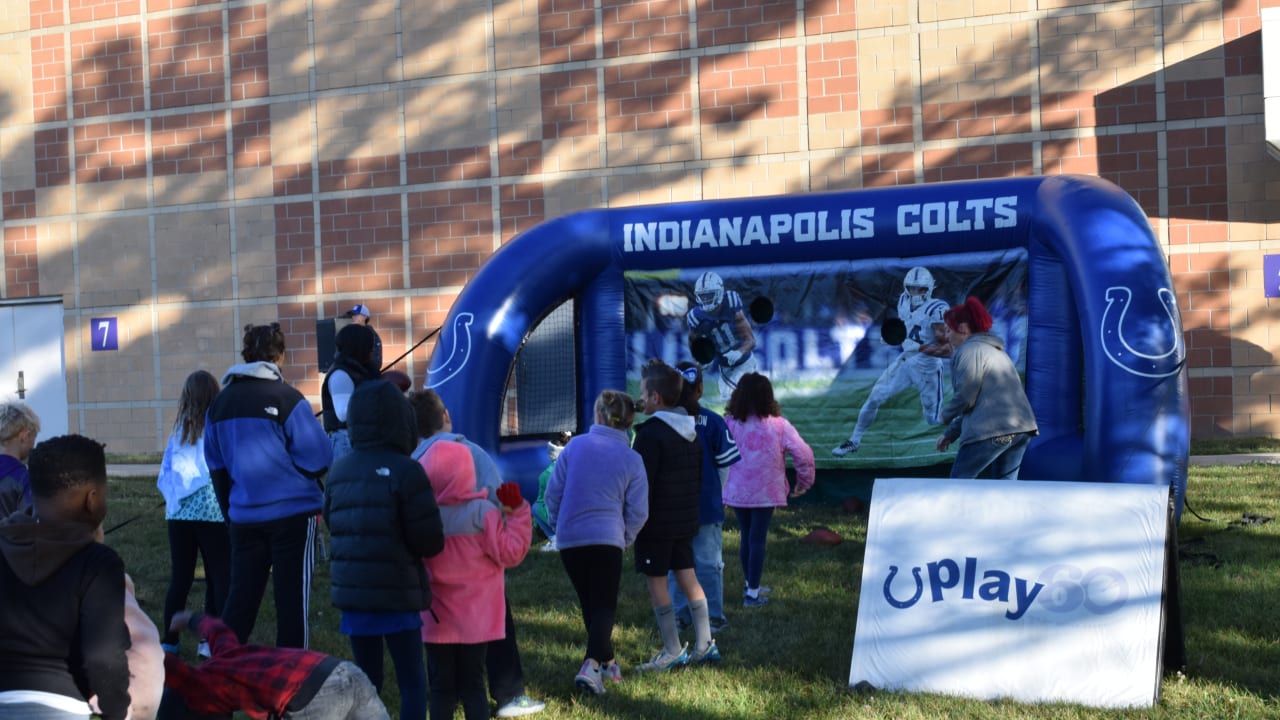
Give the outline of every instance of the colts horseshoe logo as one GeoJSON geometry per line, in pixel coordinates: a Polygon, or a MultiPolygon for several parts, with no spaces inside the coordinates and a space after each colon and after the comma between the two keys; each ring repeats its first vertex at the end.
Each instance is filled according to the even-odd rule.
{"type": "Polygon", "coordinates": [[[437,369],[429,373],[430,383],[425,388],[433,389],[443,384],[459,373],[466,364],[469,359],[472,347],[472,342],[470,334],[470,327],[474,321],[474,315],[469,312],[462,312],[455,317],[451,334],[452,346],[446,359],[438,365],[437,369]]]}
{"type": "MultiPolygon", "coordinates": [[[[1172,337],[1172,344],[1168,350],[1157,354],[1145,353],[1135,349],[1125,336],[1126,318],[1133,298],[1131,289],[1123,286],[1113,286],[1106,290],[1107,305],[1101,321],[1101,342],[1107,358],[1120,368],[1134,375],[1153,378],[1167,377],[1176,373],[1182,368],[1185,358],[1183,339],[1177,320],[1176,300],[1172,291],[1166,288],[1159,288],[1156,292],[1168,321],[1168,332],[1161,328],[1159,338],[1172,337]]],[[[1138,318],[1143,321],[1138,327],[1145,333],[1155,332],[1146,326],[1165,322],[1163,318],[1138,318]]],[[[1128,321],[1131,332],[1135,323],[1128,321]]]]}

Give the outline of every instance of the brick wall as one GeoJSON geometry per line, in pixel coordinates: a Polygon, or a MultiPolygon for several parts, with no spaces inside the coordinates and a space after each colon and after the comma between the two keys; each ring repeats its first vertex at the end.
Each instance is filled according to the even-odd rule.
{"type": "MultiPolygon", "coordinates": [[[[29,0],[0,21],[0,56],[13,61],[0,135],[0,197],[3,201],[3,298],[64,297],[71,424],[126,450],[162,447],[182,378],[196,366],[219,372],[236,359],[243,324],[280,320],[290,345],[286,374],[307,393],[318,393],[314,323],[360,302],[371,306],[391,359],[441,322],[458,291],[503,241],[549,217],[589,207],[1040,174],[1097,173],[1129,191],[1147,214],[1169,257],[1186,329],[1195,435],[1280,435],[1277,306],[1261,296],[1261,257],[1280,250],[1280,164],[1265,155],[1262,130],[1260,21],[1256,4],[1207,2],[1111,3],[861,0],[542,0],[494,5],[401,0],[293,3],[162,0],[29,0]],[[119,316],[124,330],[120,354],[85,352],[87,317],[119,316]]],[[[401,368],[421,378],[432,343],[407,356],[401,368]]]]}

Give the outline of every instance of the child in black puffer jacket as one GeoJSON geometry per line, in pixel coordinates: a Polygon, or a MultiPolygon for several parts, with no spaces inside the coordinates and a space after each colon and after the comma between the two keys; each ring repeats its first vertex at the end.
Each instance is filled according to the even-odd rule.
{"type": "Polygon", "coordinates": [[[420,635],[420,611],[429,609],[431,599],[428,580],[422,560],[437,555],[445,545],[440,512],[425,471],[410,457],[419,437],[414,412],[400,390],[387,381],[379,380],[359,384],[351,398],[346,418],[353,450],[335,463],[328,477],[323,513],[331,538],[331,596],[333,604],[342,611],[341,632],[350,637],[354,659],[380,692],[383,678],[382,663],[384,641],[394,662],[401,699],[401,719],[425,720],[427,709],[427,681],[420,635]]]}

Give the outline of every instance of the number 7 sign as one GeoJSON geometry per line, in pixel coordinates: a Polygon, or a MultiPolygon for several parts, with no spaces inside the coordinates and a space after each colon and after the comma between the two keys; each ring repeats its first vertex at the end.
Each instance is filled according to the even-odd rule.
{"type": "Polygon", "coordinates": [[[91,326],[91,351],[118,351],[118,317],[106,317],[104,318],[92,318],[90,322],[91,326]]]}

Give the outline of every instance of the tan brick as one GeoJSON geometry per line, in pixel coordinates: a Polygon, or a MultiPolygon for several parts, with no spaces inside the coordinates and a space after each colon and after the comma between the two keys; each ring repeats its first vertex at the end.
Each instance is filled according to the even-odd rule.
{"type": "Polygon", "coordinates": [[[540,44],[538,20],[539,14],[539,0],[510,0],[494,5],[494,18],[495,63],[497,69],[504,69],[535,66],[539,61],[539,48],[540,44]]]}
{"type": "Polygon", "coordinates": [[[76,187],[76,197],[78,212],[106,212],[120,210],[142,208],[147,207],[147,187],[145,179],[104,182],[79,183],[76,187]]]}
{"type": "Polygon", "coordinates": [[[1226,113],[1231,116],[1258,114],[1264,112],[1261,86],[1256,76],[1245,76],[1241,77],[1226,77],[1225,86],[1226,113]]]}
{"type": "Polygon", "coordinates": [[[273,164],[279,166],[309,164],[312,160],[312,132],[311,113],[309,104],[301,102],[271,104],[271,153],[273,164]]]}
{"type": "Polygon", "coordinates": [[[273,195],[273,177],[272,168],[268,167],[258,168],[237,168],[234,173],[235,189],[235,197],[240,198],[266,197],[273,195]]]}
{"type": "Polygon", "coordinates": [[[701,172],[694,169],[682,169],[677,171],[611,175],[606,178],[609,194],[609,207],[627,207],[650,204],[693,201],[704,199],[702,192],[701,172]]]}
{"type": "Polygon", "coordinates": [[[28,127],[19,126],[11,129],[0,130],[0,176],[3,180],[4,191],[27,190],[36,188],[35,158],[35,150],[28,127]]]}
{"type": "Polygon", "coordinates": [[[630,132],[616,132],[607,134],[607,154],[609,166],[614,167],[690,161],[696,158],[695,145],[697,138],[692,127],[676,127],[667,129],[630,132]]]}
{"type": "Polygon", "coordinates": [[[859,40],[857,49],[859,75],[860,107],[864,109],[894,107],[901,104],[900,92],[910,93],[908,89],[913,86],[911,71],[910,40],[906,35],[888,35],[877,37],[867,37],[859,40]],[[895,100],[887,100],[884,95],[892,96],[895,100]]]}
{"type": "Polygon", "coordinates": [[[397,92],[387,91],[326,97],[317,99],[319,159],[325,160],[388,155],[398,155],[400,151],[400,133],[397,92]]]}
{"type": "Polygon", "coordinates": [[[67,223],[54,223],[42,222],[37,227],[37,247],[40,291],[42,295],[63,295],[66,308],[75,308],[75,266],[72,260],[73,247],[72,226],[67,223]]]}
{"type": "Polygon", "coordinates": [[[545,215],[549,219],[578,211],[603,207],[603,187],[606,180],[602,177],[568,179],[563,181],[547,183],[544,187],[545,215]]]}
{"type": "MultiPolygon", "coordinates": [[[[150,298],[151,282],[150,241],[146,217],[120,217],[105,217],[78,223],[77,230],[79,238],[80,288],[82,300],[86,306],[103,305],[133,305],[150,298]]],[[[124,342],[123,328],[120,341],[124,342]]]]}
{"type": "MultiPolygon", "coordinates": [[[[219,379],[230,365],[240,360],[238,354],[241,338],[240,329],[234,325],[232,308],[224,306],[210,307],[191,306],[187,301],[159,303],[156,310],[156,331],[162,351],[160,355],[161,399],[176,404],[183,383],[188,374],[197,370],[206,370],[219,379]]],[[[172,422],[174,409],[166,410],[167,424],[172,422]]]]}
{"type": "MultiPolygon", "coordinates": [[[[159,430],[155,411],[147,406],[134,409],[106,409],[88,408],[84,411],[86,425],[94,439],[105,444],[108,452],[152,452],[159,449],[157,435],[159,430]]],[[[92,377],[92,380],[108,381],[109,378],[92,377]]],[[[147,401],[154,392],[148,391],[147,401]]],[[[87,379],[86,386],[91,381],[87,379]]],[[[86,379],[90,377],[86,372],[86,379]]]]}
{"type": "Polygon", "coordinates": [[[226,172],[207,171],[196,174],[172,175],[155,177],[153,186],[156,206],[165,206],[215,202],[229,199],[226,172]]]}
{"type": "Polygon", "coordinates": [[[449,82],[407,89],[405,95],[405,132],[407,152],[411,153],[425,151],[488,146],[489,134],[487,105],[488,85],[484,80],[449,82]]]}
{"type": "Polygon", "coordinates": [[[540,82],[536,76],[510,76],[498,78],[496,83],[497,113],[497,127],[499,143],[504,145],[535,141],[541,141],[543,136],[542,103],[540,82]]]}
{"type": "Polygon", "coordinates": [[[1252,395],[1269,394],[1280,394],[1280,368],[1272,368],[1246,371],[1241,377],[1247,381],[1247,393],[1252,395]]]}
{"type": "Polygon", "coordinates": [[[401,78],[395,39],[396,21],[396,0],[365,0],[356,7],[345,0],[315,0],[314,5],[314,50],[317,89],[327,89],[396,81],[401,78]]]}
{"type": "Polygon", "coordinates": [[[713,166],[703,172],[703,199],[721,199],[737,197],[758,197],[804,191],[807,175],[806,162],[780,162],[746,164],[734,166],[713,166]]]}
{"type": "Polygon", "coordinates": [[[30,6],[29,2],[11,2],[0,4],[0,33],[23,33],[31,29],[30,6]]]}
{"type": "Polygon", "coordinates": [[[2,118],[4,127],[9,128],[29,122],[33,119],[32,98],[32,52],[31,41],[24,35],[6,36],[0,35],[0,62],[6,70],[0,74],[0,93],[5,99],[4,114],[2,118]]]}
{"type": "Polygon", "coordinates": [[[278,296],[277,277],[276,232],[273,207],[269,206],[244,206],[237,209],[236,222],[236,236],[237,252],[235,260],[235,270],[239,283],[240,296],[248,298],[259,297],[274,297],[278,296]]]}
{"type": "Polygon", "coordinates": [[[193,300],[215,300],[232,296],[230,228],[230,219],[228,210],[217,209],[194,212],[170,213],[155,216],[157,289],[161,295],[171,294],[193,300]]]}
{"type": "MultiPolygon", "coordinates": [[[[477,12],[476,4],[460,0],[403,0],[401,13],[404,30],[404,74],[406,78],[437,77],[485,72],[488,68],[488,24],[485,12],[477,12]]],[[[501,28],[495,32],[495,41],[508,44],[514,41],[523,42],[525,51],[531,50],[536,63],[538,42],[536,2],[494,3],[495,12],[517,22],[507,23],[494,17],[499,28],[506,25],[514,29],[523,25],[524,33],[516,38],[505,37],[501,28]],[[532,9],[533,15],[520,16],[532,9]]],[[[510,51],[500,50],[499,55],[507,55],[510,51]]]]}
{"type": "Polygon", "coordinates": [[[939,0],[935,2],[922,2],[919,7],[920,21],[931,22],[981,17],[1025,11],[1031,9],[1029,0],[939,0]]]}
{"type": "Polygon", "coordinates": [[[811,190],[817,192],[833,190],[841,190],[858,189],[862,187],[862,157],[841,154],[832,157],[811,159],[809,171],[811,190]]]}
{"type": "Polygon", "coordinates": [[[862,29],[906,26],[911,20],[909,13],[910,3],[906,0],[857,0],[855,13],[858,27],[862,29]]]}
{"type": "Polygon", "coordinates": [[[267,13],[268,39],[268,76],[271,93],[277,95],[307,92],[309,87],[309,69],[311,65],[311,51],[308,44],[307,21],[307,0],[281,0],[271,3],[267,13]]]}
{"type": "Polygon", "coordinates": [[[137,305],[122,310],[116,309],[101,311],[99,317],[116,317],[118,333],[118,350],[91,351],[95,329],[89,317],[81,318],[82,324],[77,330],[82,350],[81,368],[85,381],[83,402],[117,402],[150,400],[154,395],[152,388],[153,351],[150,305],[137,305]]]}
{"type": "Polygon", "coordinates": [[[855,112],[840,112],[817,115],[811,115],[809,119],[809,146],[811,150],[816,150],[855,147],[860,143],[860,131],[859,114],[855,112]]]}

